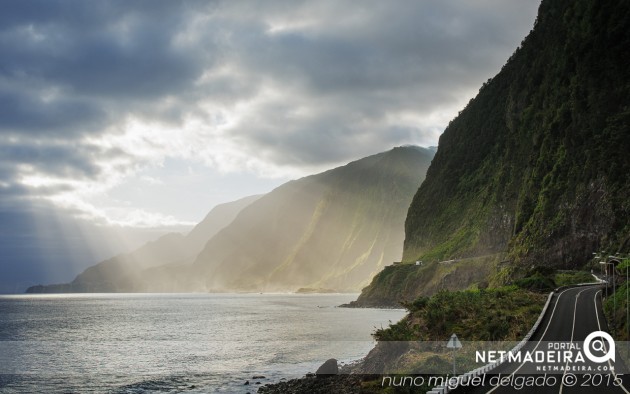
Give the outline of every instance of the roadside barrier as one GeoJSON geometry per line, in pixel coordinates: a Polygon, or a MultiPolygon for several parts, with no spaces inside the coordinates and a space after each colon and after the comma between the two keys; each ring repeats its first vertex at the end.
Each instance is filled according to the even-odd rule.
{"type": "MultiPolygon", "coordinates": [[[[521,341],[510,350],[510,353],[515,354],[521,350],[521,349],[535,333],[539,327],[547,311],[553,297],[556,291],[550,293],[544,306],[537,320],[530,330],[521,341]]],[[[471,379],[483,374],[487,373],[502,364],[504,359],[497,361],[478,368],[463,374],[457,377],[462,382],[467,382],[471,379]]],[[[426,393],[428,394],[448,394],[452,389],[446,384],[441,386],[435,387],[431,390],[426,393]]]]}

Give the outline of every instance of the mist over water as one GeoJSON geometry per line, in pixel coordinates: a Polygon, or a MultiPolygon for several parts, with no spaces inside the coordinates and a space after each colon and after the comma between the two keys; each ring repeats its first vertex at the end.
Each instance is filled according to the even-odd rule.
{"type": "Polygon", "coordinates": [[[403,310],[348,309],[335,307],[355,299],[357,295],[228,294],[87,294],[80,295],[0,296],[0,388],[3,393],[44,392],[108,392],[121,393],[178,392],[255,392],[258,387],[242,386],[247,381],[264,384],[297,377],[314,370],[325,360],[332,357],[345,362],[362,358],[373,346],[371,332],[401,318],[403,310]],[[265,378],[251,379],[262,374],[265,378]]]}

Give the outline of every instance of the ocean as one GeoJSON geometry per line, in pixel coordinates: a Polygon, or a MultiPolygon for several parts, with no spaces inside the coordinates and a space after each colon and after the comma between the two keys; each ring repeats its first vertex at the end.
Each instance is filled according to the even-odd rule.
{"type": "Polygon", "coordinates": [[[22,295],[0,296],[0,393],[256,393],[257,386],[302,376],[308,372],[314,372],[327,358],[335,358],[344,363],[362,358],[375,345],[370,333],[404,316],[404,310],[355,309],[337,308],[340,304],[356,299],[355,294],[65,294],[61,295],[22,295]]]}

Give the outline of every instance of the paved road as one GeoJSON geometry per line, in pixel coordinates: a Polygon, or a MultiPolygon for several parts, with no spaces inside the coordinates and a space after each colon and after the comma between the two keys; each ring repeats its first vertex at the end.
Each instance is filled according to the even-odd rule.
{"type": "MultiPolygon", "coordinates": [[[[542,363],[518,362],[505,363],[486,376],[484,386],[475,388],[459,388],[455,393],[491,393],[495,394],[514,393],[597,393],[601,394],[610,393],[630,394],[630,380],[625,376],[616,382],[611,370],[613,366],[617,374],[626,372],[620,356],[617,352],[615,365],[610,361],[602,363],[595,363],[587,359],[585,363],[550,362],[546,361],[542,363]],[[550,377],[545,384],[540,385],[542,378],[534,388],[523,387],[517,390],[513,382],[518,381],[522,386],[526,379],[540,377],[546,374],[550,377]],[[490,380],[500,374],[503,379],[511,379],[503,387],[495,385],[498,379],[490,380]],[[566,368],[553,372],[549,369],[559,365],[566,368]],[[572,370],[564,371],[569,365],[572,370]],[[542,370],[546,366],[548,371],[542,370]]],[[[558,346],[562,343],[568,345],[572,343],[582,348],[584,340],[594,331],[608,331],[603,315],[601,294],[603,287],[598,285],[566,289],[553,296],[546,314],[535,334],[521,351],[547,351],[550,346],[558,346]]],[[[605,348],[601,353],[593,351],[594,356],[602,356],[609,350],[605,348]]]]}

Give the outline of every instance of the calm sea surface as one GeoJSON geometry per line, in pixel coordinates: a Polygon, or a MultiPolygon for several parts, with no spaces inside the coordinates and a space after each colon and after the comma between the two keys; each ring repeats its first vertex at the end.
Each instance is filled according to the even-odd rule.
{"type": "Polygon", "coordinates": [[[405,314],[402,310],[350,309],[335,307],[355,299],[357,295],[215,294],[92,294],[88,295],[42,295],[0,296],[0,393],[73,393],[96,392],[119,393],[196,393],[219,392],[239,393],[256,392],[258,382],[264,384],[301,376],[316,369],[325,360],[333,357],[345,363],[362,357],[375,345],[370,334],[376,329],[398,320],[405,314]]]}

